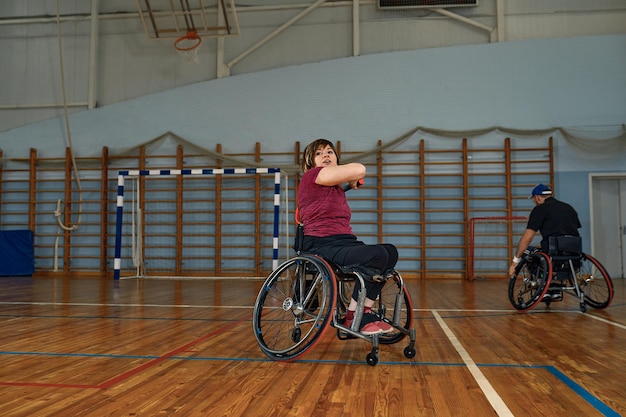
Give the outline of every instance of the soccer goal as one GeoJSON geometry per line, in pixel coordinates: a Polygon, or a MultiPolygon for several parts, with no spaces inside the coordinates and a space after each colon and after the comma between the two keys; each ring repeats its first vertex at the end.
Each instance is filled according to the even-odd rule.
{"type": "Polygon", "coordinates": [[[527,223],[527,217],[519,216],[507,217],[495,216],[491,217],[472,217],[469,222],[467,280],[494,278],[508,278],[508,269],[520,238],[525,230],[527,223]]]}
{"type": "Polygon", "coordinates": [[[232,168],[221,169],[121,170],[118,174],[116,213],[114,279],[127,278],[153,278],[262,276],[278,266],[281,173],[279,168],[232,168]]]}

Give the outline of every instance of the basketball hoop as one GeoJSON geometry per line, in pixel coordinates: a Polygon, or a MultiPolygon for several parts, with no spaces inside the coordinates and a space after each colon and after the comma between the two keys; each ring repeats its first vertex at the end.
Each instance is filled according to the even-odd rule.
{"type": "Polygon", "coordinates": [[[192,30],[193,31],[188,31],[185,35],[178,38],[174,41],[174,46],[179,54],[181,56],[187,61],[191,63],[197,64],[199,62],[198,55],[198,50],[200,46],[202,41],[200,37],[197,32],[192,30]]]}

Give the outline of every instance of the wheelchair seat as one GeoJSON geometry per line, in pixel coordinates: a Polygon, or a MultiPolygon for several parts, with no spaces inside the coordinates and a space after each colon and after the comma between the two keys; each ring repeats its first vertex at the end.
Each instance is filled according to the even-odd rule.
{"type": "Polygon", "coordinates": [[[578,236],[564,235],[562,236],[552,236],[548,238],[548,255],[552,257],[556,256],[575,257],[582,255],[582,239],[578,236]]]}
{"type": "Polygon", "coordinates": [[[551,260],[554,274],[557,280],[562,281],[569,279],[572,275],[572,268],[575,270],[579,268],[582,255],[582,239],[578,236],[565,235],[561,236],[553,236],[549,237],[548,255],[551,260]]]}

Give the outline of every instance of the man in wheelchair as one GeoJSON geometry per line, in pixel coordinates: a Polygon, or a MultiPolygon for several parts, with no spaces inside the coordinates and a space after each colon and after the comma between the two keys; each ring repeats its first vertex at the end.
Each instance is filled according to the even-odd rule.
{"type": "MultiPolygon", "coordinates": [[[[342,184],[348,183],[353,190],[366,175],[366,169],[363,164],[357,163],[339,164],[339,157],[332,142],[325,139],[317,139],[306,147],[303,154],[302,165],[303,175],[298,189],[297,200],[299,219],[304,228],[302,243],[303,252],[316,254],[338,266],[356,266],[365,277],[366,298],[364,305],[364,312],[359,331],[365,335],[371,335],[393,332],[393,327],[370,312],[385,283],[385,277],[393,274],[398,258],[396,246],[389,244],[377,244],[369,245],[356,239],[350,224],[351,213],[342,184]]],[[[354,319],[360,285],[357,280],[343,325],[349,328],[354,319]]]]}
{"type": "MultiPolygon", "coordinates": [[[[555,237],[566,236],[579,237],[578,229],[582,227],[576,211],[571,205],[553,198],[552,190],[544,184],[539,184],[533,188],[529,198],[533,200],[535,206],[530,213],[525,231],[519,241],[516,251],[509,269],[510,276],[515,274],[515,270],[525,251],[534,249],[530,245],[538,230],[542,235],[541,250],[550,255],[561,255],[555,251],[554,244],[549,244],[555,237]]],[[[552,300],[562,300],[562,291],[556,286],[543,297],[552,300]]],[[[561,269],[558,264],[554,265],[558,279],[567,279],[568,270],[564,264],[561,269]]],[[[581,248],[577,247],[565,252],[583,252],[581,248]]],[[[577,241],[580,247],[580,238],[571,241],[577,241]]]]}

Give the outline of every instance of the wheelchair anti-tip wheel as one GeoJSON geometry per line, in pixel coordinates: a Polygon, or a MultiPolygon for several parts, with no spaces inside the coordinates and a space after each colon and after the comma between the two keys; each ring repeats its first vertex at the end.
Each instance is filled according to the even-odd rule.
{"type": "Polygon", "coordinates": [[[535,252],[525,256],[517,267],[514,275],[510,277],[508,292],[510,302],[517,310],[526,311],[531,309],[541,302],[549,287],[552,275],[552,265],[548,256],[542,252],[535,252]]]}
{"type": "Polygon", "coordinates": [[[336,282],[328,264],[319,257],[312,255],[303,255],[287,260],[269,275],[259,292],[255,304],[253,316],[253,325],[255,337],[262,351],[272,360],[292,360],[302,355],[317,343],[331,322],[336,307],[336,282]]]}
{"type": "Polygon", "coordinates": [[[584,303],[596,309],[603,309],[609,306],[612,300],[614,292],[612,280],[601,263],[591,255],[583,254],[581,261],[580,267],[576,272],[576,277],[580,290],[583,294],[584,303]]]}

